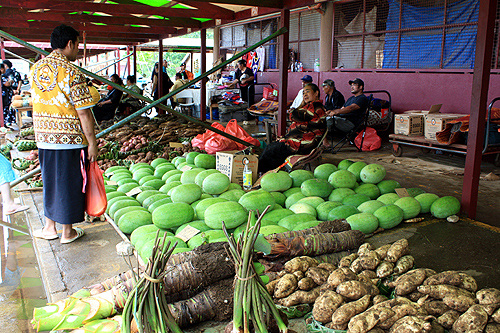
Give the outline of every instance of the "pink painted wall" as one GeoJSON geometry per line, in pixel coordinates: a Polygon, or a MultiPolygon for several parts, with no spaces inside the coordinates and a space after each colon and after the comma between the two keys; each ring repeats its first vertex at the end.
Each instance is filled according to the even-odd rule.
{"type": "MultiPolygon", "coordinates": [[[[385,73],[363,72],[290,72],[289,74],[287,100],[293,100],[301,87],[300,78],[307,74],[313,76],[313,82],[317,84],[322,82],[326,79],[333,79],[336,83],[336,87],[344,96],[346,100],[350,95],[350,89],[348,81],[359,77],[365,82],[365,90],[386,90],[390,92],[393,103],[393,109],[397,114],[407,110],[428,110],[432,104],[442,104],[441,113],[453,113],[466,114],[470,113],[470,105],[473,74],[435,73],[385,73]]],[[[494,98],[500,97],[500,74],[491,74],[490,81],[488,103],[494,98]]],[[[268,82],[279,83],[279,72],[261,72],[256,76],[259,83],[268,82]]],[[[383,94],[377,94],[376,97],[383,98],[383,94]]],[[[258,87],[257,92],[263,89],[258,87]]]]}

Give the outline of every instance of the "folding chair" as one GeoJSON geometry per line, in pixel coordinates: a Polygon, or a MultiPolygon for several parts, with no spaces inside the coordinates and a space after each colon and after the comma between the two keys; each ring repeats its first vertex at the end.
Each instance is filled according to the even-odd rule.
{"type": "Polygon", "coordinates": [[[177,105],[183,108],[187,108],[191,109],[191,113],[188,115],[192,115],[193,112],[195,108],[193,93],[191,90],[186,89],[182,91],[175,95],[175,97],[177,100],[181,99],[185,99],[185,103],[180,103],[177,105]]]}
{"type": "Polygon", "coordinates": [[[288,157],[285,161],[284,168],[289,172],[299,169],[307,169],[312,171],[312,163],[319,159],[326,148],[323,143],[328,133],[327,129],[321,138],[321,139],[317,147],[312,150],[308,155],[292,155],[288,157]]]}

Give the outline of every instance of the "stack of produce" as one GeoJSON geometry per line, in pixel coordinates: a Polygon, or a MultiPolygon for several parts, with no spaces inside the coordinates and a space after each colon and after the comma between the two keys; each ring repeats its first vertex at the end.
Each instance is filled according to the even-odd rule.
{"type": "Polygon", "coordinates": [[[374,249],[368,242],[359,247],[358,252],[342,258],[338,266],[319,262],[311,257],[298,257],[286,262],[284,271],[279,273],[280,278],[272,281],[266,286],[276,303],[288,307],[306,303],[313,304],[311,321],[324,328],[360,333],[365,332],[444,332],[444,329],[451,329],[456,332],[497,332],[500,327],[500,290],[493,288],[477,290],[476,280],[463,272],[449,271],[437,273],[433,270],[424,268],[412,269],[414,260],[409,254],[408,242],[405,238],[396,242],[374,249]]]}

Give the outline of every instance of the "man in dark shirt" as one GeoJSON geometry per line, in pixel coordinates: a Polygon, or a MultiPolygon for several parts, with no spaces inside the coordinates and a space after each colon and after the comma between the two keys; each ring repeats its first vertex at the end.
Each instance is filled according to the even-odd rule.
{"type": "Polygon", "coordinates": [[[337,90],[336,90],[334,81],[330,79],[326,79],[322,84],[323,90],[325,94],[324,106],[326,111],[337,109],[339,109],[344,106],[345,100],[343,95],[337,90]]]}
{"type": "Polygon", "coordinates": [[[231,82],[231,85],[239,84],[241,92],[241,99],[249,103],[247,104],[250,106],[254,104],[255,89],[254,82],[255,77],[251,69],[246,66],[246,60],[238,60],[238,68],[235,73],[234,77],[234,81],[231,82]]]}
{"type": "Polygon", "coordinates": [[[357,78],[354,80],[349,81],[351,88],[351,92],[353,95],[347,100],[342,108],[331,110],[327,110],[327,116],[332,118],[327,119],[328,130],[332,133],[339,132],[346,133],[352,130],[360,124],[363,120],[369,104],[368,99],[364,94],[364,83],[361,79],[357,78]]]}

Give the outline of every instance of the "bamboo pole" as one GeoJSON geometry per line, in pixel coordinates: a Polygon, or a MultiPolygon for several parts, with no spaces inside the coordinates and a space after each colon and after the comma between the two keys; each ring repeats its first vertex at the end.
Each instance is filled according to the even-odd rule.
{"type": "MultiPolygon", "coordinates": [[[[274,33],[246,49],[236,54],[232,57],[224,62],[190,81],[170,93],[155,101],[135,92],[103,78],[96,74],[75,65],[80,70],[85,74],[109,85],[130,95],[147,102],[151,103],[115,124],[98,133],[95,138],[102,137],[115,129],[120,127],[135,118],[139,116],[151,108],[157,106],[189,121],[193,122],[221,135],[246,146],[252,145],[245,141],[228,134],[199,120],[178,112],[160,103],[164,101],[183,90],[189,87],[195,83],[207,77],[250,51],[255,49],[289,30],[282,28],[274,33]]],[[[21,45],[33,51],[46,56],[50,53],[1,30],[0,31],[0,36],[16,42],[21,45]]],[[[30,178],[40,172],[40,167],[23,176],[10,183],[10,186],[13,187],[25,180],[30,178]]]]}

